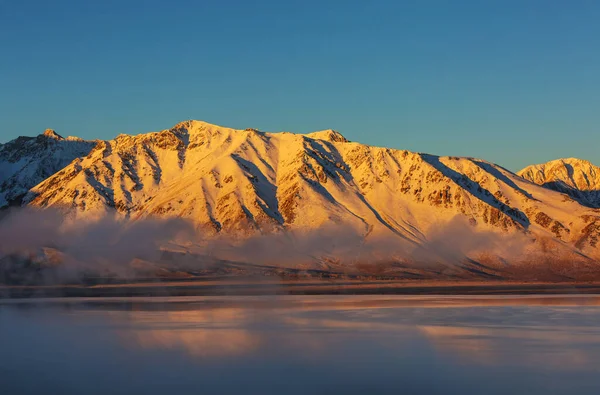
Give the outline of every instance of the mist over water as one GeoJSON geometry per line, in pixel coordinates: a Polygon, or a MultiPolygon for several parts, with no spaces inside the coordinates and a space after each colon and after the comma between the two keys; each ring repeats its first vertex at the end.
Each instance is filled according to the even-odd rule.
{"type": "Polygon", "coordinates": [[[598,370],[600,360],[600,298],[594,297],[354,297],[310,297],[81,299],[13,301],[0,304],[0,371],[3,392],[13,394],[61,393],[68,394],[144,393],[269,394],[357,394],[361,393],[462,394],[466,393],[489,394],[596,394],[600,389],[598,370]]]}
{"type": "MultiPolygon", "coordinates": [[[[460,218],[436,226],[426,239],[416,242],[391,234],[360,234],[350,229],[333,225],[302,232],[285,232],[248,234],[243,236],[227,234],[210,235],[194,227],[191,223],[178,218],[166,219],[149,218],[130,221],[109,216],[93,221],[73,221],[57,210],[18,209],[8,213],[0,221],[0,269],[8,265],[12,271],[13,262],[28,261],[45,269],[35,273],[45,283],[76,282],[85,276],[108,276],[126,279],[138,276],[152,276],[161,270],[186,273],[204,270],[220,261],[298,269],[321,269],[353,273],[383,273],[391,267],[422,270],[417,276],[436,276],[477,275],[482,269],[493,272],[506,267],[506,263],[531,262],[545,257],[535,247],[535,241],[529,235],[517,232],[507,233],[478,230],[460,218]],[[455,269],[473,257],[476,265],[461,272],[455,269]],[[165,259],[164,250],[178,252],[165,259]],[[535,254],[528,252],[533,246],[535,254]]],[[[543,253],[555,261],[560,255],[555,248],[543,253]]],[[[575,255],[570,260],[585,259],[575,255]]]]}

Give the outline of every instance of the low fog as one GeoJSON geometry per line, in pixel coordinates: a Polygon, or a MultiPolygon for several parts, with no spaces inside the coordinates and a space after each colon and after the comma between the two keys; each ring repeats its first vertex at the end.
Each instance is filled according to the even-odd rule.
{"type": "Polygon", "coordinates": [[[182,219],[144,219],[133,221],[106,218],[98,221],[68,222],[60,211],[28,209],[11,210],[0,221],[0,283],[77,283],[86,278],[115,278],[125,280],[154,277],[226,276],[231,275],[288,277],[293,276],[364,276],[361,278],[388,277],[414,279],[509,278],[514,274],[526,275],[533,265],[537,269],[541,265],[555,274],[567,262],[585,269],[591,260],[549,240],[536,240],[524,232],[502,233],[477,229],[459,218],[435,227],[426,240],[411,241],[393,234],[360,234],[341,227],[324,227],[316,231],[301,233],[282,232],[265,235],[258,234],[241,236],[207,235],[182,219]]]}

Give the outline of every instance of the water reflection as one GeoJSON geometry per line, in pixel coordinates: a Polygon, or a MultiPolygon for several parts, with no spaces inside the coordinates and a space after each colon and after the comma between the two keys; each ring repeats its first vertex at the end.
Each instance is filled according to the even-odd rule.
{"type": "Polygon", "coordinates": [[[126,393],[163,393],[176,385],[177,393],[346,393],[492,393],[563,393],[596,394],[600,389],[598,370],[600,363],[600,297],[380,297],[327,296],[322,297],[178,298],[13,301],[0,303],[0,373],[6,393],[115,393],[115,387],[126,393]]]}
{"type": "Polygon", "coordinates": [[[600,332],[586,328],[569,327],[565,328],[539,327],[518,329],[510,328],[494,328],[458,326],[420,326],[419,328],[430,340],[433,346],[441,353],[467,360],[472,363],[503,364],[512,363],[521,366],[532,366],[550,368],[571,369],[575,370],[597,365],[600,361],[600,332]],[[517,350],[530,350],[526,353],[517,350]],[[518,354],[520,358],[513,358],[518,354]]]}
{"type": "Polygon", "coordinates": [[[237,355],[251,352],[259,347],[262,340],[260,335],[243,328],[248,321],[248,311],[240,308],[211,308],[206,310],[192,311],[161,312],[133,311],[126,315],[126,320],[135,325],[119,333],[129,345],[133,344],[138,347],[151,348],[180,349],[192,355],[205,357],[218,356],[237,355]]]}

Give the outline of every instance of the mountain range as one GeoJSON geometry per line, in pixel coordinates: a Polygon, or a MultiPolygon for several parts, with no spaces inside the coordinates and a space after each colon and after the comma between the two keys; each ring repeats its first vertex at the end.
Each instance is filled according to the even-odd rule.
{"type": "MultiPolygon", "coordinates": [[[[154,218],[187,220],[207,240],[230,237],[234,244],[275,234],[278,240],[298,240],[327,229],[330,244],[339,243],[334,235],[352,235],[353,248],[323,246],[317,251],[290,251],[290,264],[285,263],[287,257],[269,258],[275,266],[318,269],[331,272],[343,270],[349,260],[356,266],[386,263],[375,270],[410,277],[446,275],[460,277],[565,279],[594,277],[600,255],[600,168],[580,159],[561,159],[513,172],[486,160],[464,157],[445,157],[366,145],[350,141],[332,129],[307,134],[267,133],[254,129],[236,130],[199,121],[186,121],[166,130],[132,136],[123,134],[112,140],[84,141],[73,137],[63,138],[50,130],[36,137],[20,137],[0,146],[0,207],[17,206],[59,210],[70,222],[89,221],[107,217],[136,222],[154,218]],[[355,256],[362,251],[371,251],[367,257],[355,256]]],[[[226,259],[262,264],[256,259],[238,256],[226,259]]],[[[197,246],[188,245],[184,253],[206,253],[197,246]]]]}

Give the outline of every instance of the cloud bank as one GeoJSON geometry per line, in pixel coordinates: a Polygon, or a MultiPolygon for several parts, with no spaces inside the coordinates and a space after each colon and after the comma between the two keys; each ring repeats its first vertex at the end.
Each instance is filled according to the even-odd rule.
{"type": "Polygon", "coordinates": [[[95,221],[68,223],[59,211],[25,208],[9,211],[0,222],[0,283],[31,283],[80,282],[83,278],[98,277],[129,279],[142,277],[240,274],[257,275],[264,273],[332,273],[346,275],[388,276],[408,278],[503,278],[514,271],[525,273],[529,264],[537,262],[549,267],[562,259],[587,262],[585,257],[578,258],[555,243],[537,240],[524,233],[505,233],[479,230],[459,218],[439,226],[421,242],[411,242],[394,235],[365,235],[340,227],[326,227],[313,231],[301,233],[282,232],[271,234],[209,236],[194,228],[191,223],[181,219],[146,219],[131,221],[108,218],[95,221]]]}

